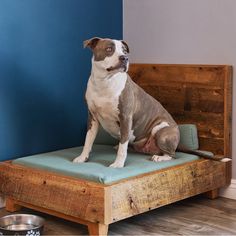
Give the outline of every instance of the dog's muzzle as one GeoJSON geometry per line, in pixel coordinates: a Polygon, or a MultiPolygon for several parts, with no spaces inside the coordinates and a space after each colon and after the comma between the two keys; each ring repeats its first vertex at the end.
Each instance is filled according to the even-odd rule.
{"type": "Polygon", "coordinates": [[[123,55],[119,57],[119,61],[123,63],[127,63],[128,61],[128,57],[124,55],[123,55]]]}
{"type": "Polygon", "coordinates": [[[129,61],[127,56],[123,55],[122,54],[119,58],[119,63],[115,66],[114,66],[107,68],[107,71],[110,72],[115,70],[119,70],[121,69],[125,72],[127,71],[128,67],[128,63],[129,61]]]}

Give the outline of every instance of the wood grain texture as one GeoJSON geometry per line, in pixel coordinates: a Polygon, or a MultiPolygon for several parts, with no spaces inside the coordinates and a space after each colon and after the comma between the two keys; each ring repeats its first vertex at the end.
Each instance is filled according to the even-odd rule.
{"type": "Polygon", "coordinates": [[[107,235],[108,231],[108,225],[101,224],[97,224],[93,223],[95,224],[89,224],[88,227],[89,235],[107,235]]]}
{"type": "Polygon", "coordinates": [[[200,149],[212,151],[215,155],[220,154],[229,157],[232,155],[231,146],[232,141],[231,136],[232,114],[232,67],[225,65],[170,65],[148,64],[131,64],[129,71],[131,78],[147,92],[159,101],[170,113],[179,124],[193,123],[197,125],[199,134],[200,149]]]}
{"type": "Polygon", "coordinates": [[[11,211],[18,210],[18,206],[25,206],[43,212],[55,215],[63,218],[82,223],[91,222],[105,224],[107,225],[114,222],[176,201],[224,186],[228,183],[228,176],[227,172],[231,162],[224,163],[206,160],[198,160],[193,162],[178,166],[152,172],[108,185],[104,185],[67,177],[44,171],[40,171],[26,167],[16,165],[9,162],[0,164],[0,180],[3,184],[0,187],[0,193],[4,193],[7,198],[8,205],[7,209],[11,211]]]}
{"type": "Polygon", "coordinates": [[[219,196],[219,189],[213,189],[215,190],[211,190],[205,193],[205,196],[208,197],[208,198],[213,200],[214,199],[218,198],[219,196]]]}
{"type": "Polygon", "coordinates": [[[224,155],[230,157],[232,156],[232,84],[233,86],[232,82],[233,72],[232,67],[227,67],[226,69],[225,67],[226,78],[229,78],[224,80],[224,132],[224,151],[225,149],[224,155]]]}
{"type": "Polygon", "coordinates": [[[1,163],[0,168],[0,192],[9,197],[20,202],[36,206],[39,206],[44,209],[48,209],[54,211],[93,222],[99,222],[104,223],[104,208],[105,188],[101,185],[92,182],[71,178],[40,170],[33,169],[16,165],[12,165],[11,163],[1,163]]]}
{"type": "Polygon", "coordinates": [[[88,227],[89,235],[98,235],[100,236],[107,235],[108,229],[108,225],[98,223],[94,223],[77,217],[69,216],[71,215],[66,215],[62,213],[53,211],[49,209],[33,205],[23,202],[11,199],[12,198],[7,198],[6,205],[6,211],[10,212],[14,212],[19,211],[24,207],[35,210],[40,212],[45,213],[56,216],[63,219],[71,221],[77,223],[85,225],[88,227]]]}
{"type": "Polygon", "coordinates": [[[6,201],[6,207],[5,207],[8,212],[14,212],[19,211],[22,207],[23,206],[16,203],[16,202],[9,198],[7,198],[6,201]]]}
{"type": "Polygon", "coordinates": [[[216,189],[226,184],[226,167],[229,163],[223,163],[215,161],[203,160],[198,161],[194,161],[190,163],[179,166],[166,169],[165,170],[137,177],[131,180],[121,182],[111,186],[112,210],[112,218],[113,222],[157,208],[177,201],[185,198],[216,189]]]}

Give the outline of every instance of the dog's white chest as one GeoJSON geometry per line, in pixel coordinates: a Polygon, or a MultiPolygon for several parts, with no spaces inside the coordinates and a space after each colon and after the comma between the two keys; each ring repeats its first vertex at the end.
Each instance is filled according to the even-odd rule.
{"type": "Polygon", "coordinates": [[[127,78],[127,73],[118,73],[113,76],[109,78],[106,78],[100,81],[94,81],[93,77],[90,77],[87,88],[86,94],[86,98],[88,105],[89,109],[99,122],[105,130],[113,136],[117,138],[120,136],[119,119],[119,111],[118,107],[119,103],[119,98],[125,86],[127,78]]]}

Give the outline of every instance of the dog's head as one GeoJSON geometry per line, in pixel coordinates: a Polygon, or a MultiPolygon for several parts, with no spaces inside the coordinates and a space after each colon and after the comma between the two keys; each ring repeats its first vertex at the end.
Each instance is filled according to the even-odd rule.
{"type": "Polygon", "coordinates": [[[84,47],[89,47],[93,52],[93,57],[92,61],[96,66],[99,70],[102,70],[107,72],[108,73],[127,72],[128,70],[129,62],[127,54],[129,53],[129,48],[126,42],[122,40],[104,39],[96,37],[95,37],[88,40],[84,41],[84,47]]]}

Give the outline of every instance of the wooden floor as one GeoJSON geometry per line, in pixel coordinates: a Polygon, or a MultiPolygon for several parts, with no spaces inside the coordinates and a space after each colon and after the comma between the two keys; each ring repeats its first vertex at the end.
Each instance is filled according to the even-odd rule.
{"type": "MultiPolygon", "coordinates": [[[[209,200],[201,196],[192,198],[154,210],[150,212],[121,221],[110,225],[109,230],[109,235],[236,235],[236,201],[224,198],[219,198],[215,200],[209,200]]],[[[46,235],[83,235],[87,234],[87,229],[85,226],[73,223],[47,215],[36,213],[36,214],[41,215],[46,219],[46,223],[44,233],[46,235]]],[[[8,214],[4,209],[0,209],[0,217],[8,214]]],[[[21,213],[33,213],[30,210],[24,209],[21,213]]]]}

